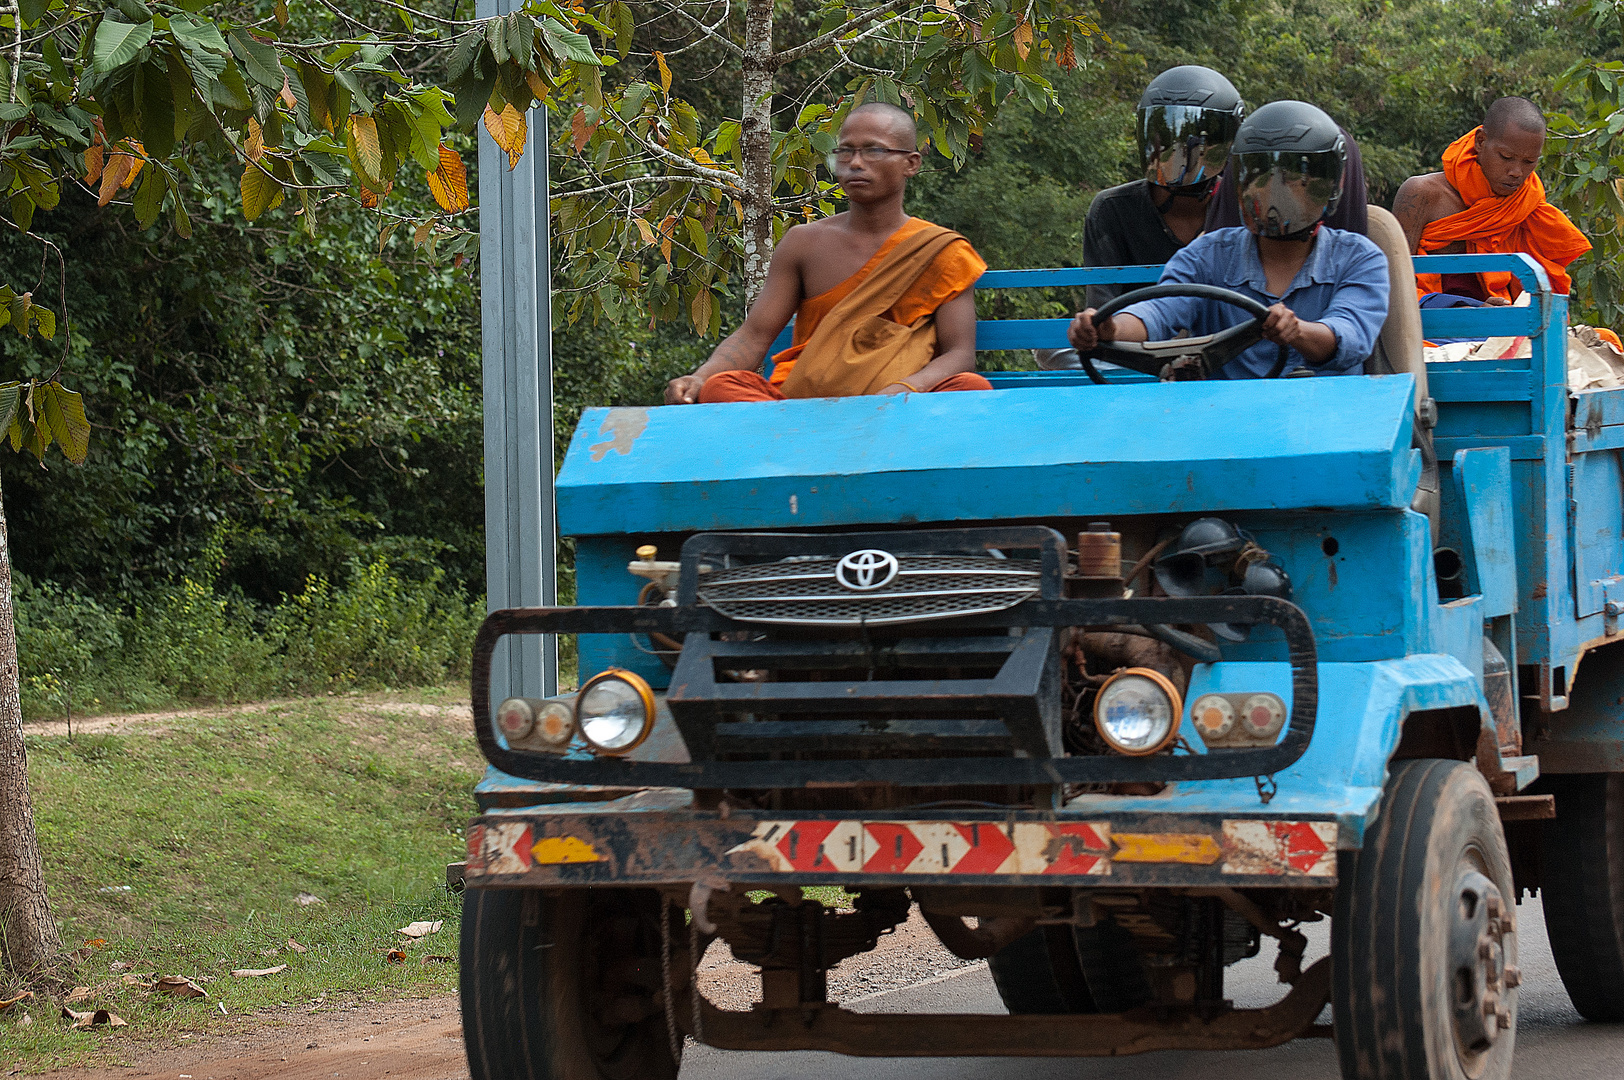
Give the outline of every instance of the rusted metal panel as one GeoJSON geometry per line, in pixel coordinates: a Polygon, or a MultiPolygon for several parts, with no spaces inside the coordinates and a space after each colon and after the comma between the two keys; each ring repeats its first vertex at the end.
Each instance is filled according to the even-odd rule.
{"type": "Polygon", "coordinates": [[[1551,794],[1541,795],[1517,795],[1496,797],[1495,803],[1502,822],[1552,819],[1556,818],[1555,796],[1551,794]]]}
{"type": "Polygon", "coordinates": [[[792,819],[690,811],[619,815],[507,814],[480,819],[468,832],[467,875],[476,885],[490,887],[684,883],[700,880],[741,884],[954,885],[1069,884],[1079,886],[1329,885],[1336,881],[1337,824],[1327,820],[1232,819],[1158,814],[1128,815],[1112,820],[1067,820],[1034,812],[976,815],[957,811],[929,818],[901,819],[824,816],[792,819]]]}
{"type": "MultiPolygon", "coordinates": [[[[734,1050],[822,1050],[857,1056],[912,1057],[963,1056],[1120,1056],[1160,1050],[1211,1050],[1258,1049],[1279,1045],[1307,1032],[1329,998],[1330,960],[1325,957],[1305,970],[1283,1000],[1265,1009],[1227,1011],[1206,1019],[1195,1008],[1171,1012],[1151,1006],[1121,1014],[1018,1016],[977,1015],[854,1013],[833,1006],[788,1010],[722,1011],[702,1001],[698,1037],[707,1045],[734,1050]]],[[[686,1033],[694,1034],[689,995],[685,991],[675,1015],[686,1033]]]]}

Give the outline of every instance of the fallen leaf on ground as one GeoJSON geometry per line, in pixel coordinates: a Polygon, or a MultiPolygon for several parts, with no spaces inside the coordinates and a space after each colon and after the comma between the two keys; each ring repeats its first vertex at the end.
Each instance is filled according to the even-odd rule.
{"type": "Polygon", "coordinates": [[[133,966],[129,963],[124,961],[113,961],[109,966],[109,971],[116,972],[126,970],[133,966]]]}
{"type": "Polygon", "coordinates": [[[3,1010],[22,1001],[32,999],[34,995],[31,991],[23,991],[16,997],[9,999],[0,1000],[0,1010],[3,1010]]]}
{"type": "Polygon", "coordinates": [[[114,1027],[127,1026],[126,1021],[106,1009],[101,1009],[81,1012],[70,1009],[64,1006],[62,1010],[62,1016],[75,1021],[72,1027],[79,1029],[89,1028],[93,1026],[107,1026],[114,1027]]]}
{"type": "Polygon", "coordinates": [[[262,977],[277,974],[287,969],[287,963],[273,967],[262,969],[238,969],[230,971],[233,977],[262,977]]]}
{"type": "Polygon", "coordinates": [[[17,1025],[21,1027],[31,1026],[34,1022],[31,1014],[26,1012],[25,1012],[17,1022],[17,1025]]]}
{"type": "Polygon", "coordinates": [[[99,938],[85,940],[83,944],[87,947],[96,948],[100,948],[106,945],[105,939],[99,938]]]}
{"type": "Polygon", "coordinates": [[[267,957],[274,957],[278,955],[280,950],[274,948],[260,949],[260,955],[267,957]]]}
{"type": "Polygon", "coordinates": [[[398,929],[397,932],[410,938],[417,939],[438,932],[443,926],[443,921],[416,921],[406,927],[398,929]]]}
{"type": "Polygon", "coordinates": [[[65,999],[66,1003],[74,1003],[91,1000],[92,992],[89,987],[77,986],[69,993],[65,999]]]}
{"type": "Polygon", "coordinates": [[[406,955],[404,951],[397,949],[389,951],[386,956],[386,963],[402,963],[406,960],[406,955]]]}
{"type": "Polygon", "coordinates": [[[123,984],[140,987],[149,990],[153,988],[153,982],[156,972],[143,974],[133,973],[126,973],[122,978],[123,984]]]}
{"type": "Polygon", "coordinates": [[[308,953],[308,949],[291,938],[287,942],[287,947],[298,953],[303,954],[308,953]]]}
{"type": "Polygon", "coordinates": [[[181,997],[193,997],[206,996],[206,992],[187,977],[179,975],[172,975],[158,979],[153,986],[154,990],[181,997]]]}
{"type": "Polygon", "coordinates": [[[446,955],[427,955],[421,958],[420,963],[424,964],[435,963],[448,963],[452,961],[453,957],[446,955]]]}
{"type": "Polygon", "coordinates": [[[299,893],[295,898],[296,902],[303,906],[308,906],[326,903],[321,898],[309,893],[299,893]]]}

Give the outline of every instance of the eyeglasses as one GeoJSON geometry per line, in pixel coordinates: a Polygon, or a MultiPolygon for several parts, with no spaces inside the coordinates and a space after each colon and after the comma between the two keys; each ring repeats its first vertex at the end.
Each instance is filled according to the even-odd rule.
{"type": "Polygon", "coordinates": [[[827,162],[832,170],[837,163],[849,163],[855,158],[867,163],[873,163],[883,160],[886,155],[899,154],[905,155],[916,153],[918,151],[875,146],[855,147],[839,146],[827,156],[827,162]]]}

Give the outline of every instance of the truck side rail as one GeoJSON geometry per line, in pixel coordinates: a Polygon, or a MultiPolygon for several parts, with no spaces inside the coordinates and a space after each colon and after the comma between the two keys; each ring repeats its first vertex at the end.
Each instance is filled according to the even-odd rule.
{"type": "Polygon", "coordinates": [[[1318,688],[1316,643],[1307,616],[1295,604],[1269,596],[1216,596],[1186,598],[1036,599],[995,614],[940,621],[941,628],[1100,626],[1118,624],[1187,624],[1225,622],[1275,625],[1284,632],[1292,674],[1291,714],[1281,741],[1271,747],[1133,758],[1114,755],[1051,758],[987,757],[940,759],[870,759],[839,761],[693,761],[686,763],[635,761],[609,757],[586,759],[511,749],[499,740],[491,720],[490,667],[496,644],[508,634],[663,634],[710,633],[751,628],[703,606],[526,608],[495,611],[484,620],[474,643],[471,683],[474,729],[485,757],[499,770],[528,780],[571,784],[698,788],[798,788],[810,783],[890,783],[906,787],[947,784],[1038,785],[1097,782],[1206,780],[1271,775],[1292,766],[1307,750],[1316,724],[1318,688]]]}

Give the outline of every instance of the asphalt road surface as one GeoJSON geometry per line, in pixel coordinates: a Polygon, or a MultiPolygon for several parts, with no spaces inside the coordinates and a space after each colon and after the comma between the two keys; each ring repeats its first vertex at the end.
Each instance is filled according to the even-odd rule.
{"type": "MultiPolygon", "coordinates": [[[[684,1054],[683,1080],[854,1080],[1130,1080],[1340,1080],[1334,1047],[1330,1040],[1302,1040],[1269,1050],[1216,1053],[1163,1052],[1124,1058],[856,1058],[824,1053],[746,1053],[690,1046],[684,1054]]],[[[1519,907],[1522,983],[1515,1075],[1520,1080],[1617,1080],[1624,1077],[1624,1025],[1586,1024],[1573,1009],[1563,989],[1550,954],[1540,903],[1535,899],[1519,907]]],[[[855,1006],[858,1010],[909,1012],[1000,1013],[1004,1011],[984,965],[933,983],[877,996],[855,1006]]],[[[1225,994],[1244,1007],[1266,1006],[1280,996],[1272,966],[1275,953],[1268,943],[1257,957],[1228,968],[1225,994]]],[[[1311,937],[1308,962],[1328,951],[1328,922],[1304,927],[1311,937]]]]}

